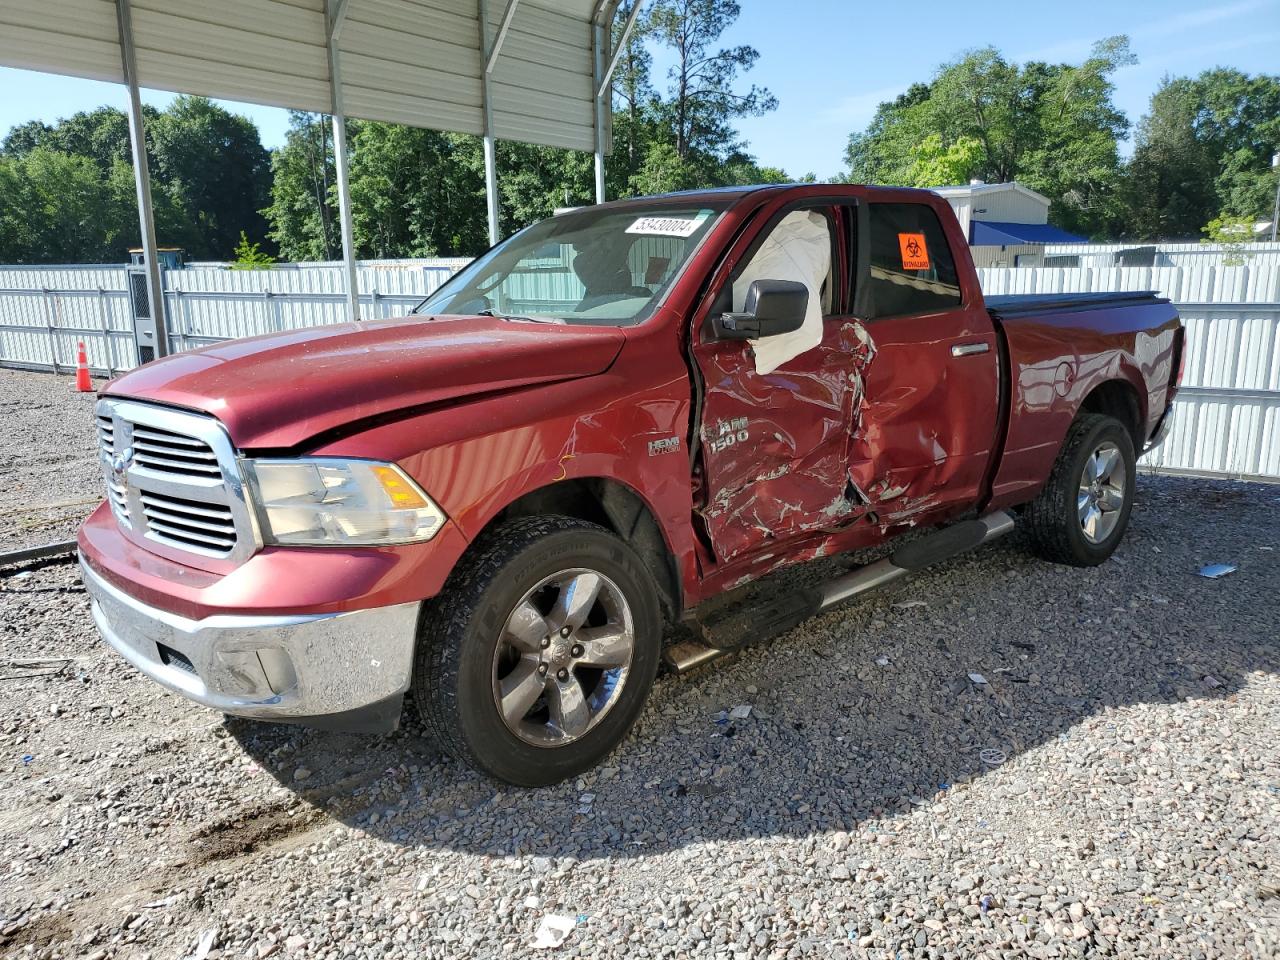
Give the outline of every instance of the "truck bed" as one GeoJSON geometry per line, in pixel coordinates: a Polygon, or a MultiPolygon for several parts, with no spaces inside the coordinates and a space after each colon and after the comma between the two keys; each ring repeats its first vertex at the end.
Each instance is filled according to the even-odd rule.
{"type": "Polygon", "coordinates": [[[988,296],[984,300],[990,313],[999,320],[1034,314],[1061,313],[1115,306],[1134,306],[1142,304],[1157,304],[1170,302],[1155,291],[1068,293],[988,296]]]}

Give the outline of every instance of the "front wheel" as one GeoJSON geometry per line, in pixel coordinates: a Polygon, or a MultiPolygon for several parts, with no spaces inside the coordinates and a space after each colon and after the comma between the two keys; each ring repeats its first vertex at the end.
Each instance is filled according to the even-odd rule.
{"type": "Polygon", "coordinates": [[[1115,551],[1127,527],[1135,493],[1136,459],[1132,439],[1126,427],[1113,417],[1084,413],[1073,422],[1044,489],[1025,511],[1025,524],[1035,551],[1047,560],[1077,566],[1092,566],[1102,563],[1115,551]]]}
{"type": "Polygon", "coordinates": [[[655,587],[641,560],[625,542],[600,526],[566,517],[533,517],[511,520],[488,533],[450,579],[443,594],[428,605],[420,627],[414,679],[415,700],[430,733],[443,749],[497,778],[523,787],[557,783],[595,765],[620,742],[639,714],[658,668],[661,641],[661,617],[655,587]]]}

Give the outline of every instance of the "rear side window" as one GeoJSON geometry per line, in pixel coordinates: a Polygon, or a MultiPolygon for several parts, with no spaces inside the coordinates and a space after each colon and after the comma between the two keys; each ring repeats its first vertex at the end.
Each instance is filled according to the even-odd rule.
{"type": "Polygon", "coordinates": [[[869,207],[870,276],[867,281],[869,318],[938,311],[960,305],[961,297],[955,263],[940,222],[934,211],[928,205],[904,203],[871,203],[869,207]]]}

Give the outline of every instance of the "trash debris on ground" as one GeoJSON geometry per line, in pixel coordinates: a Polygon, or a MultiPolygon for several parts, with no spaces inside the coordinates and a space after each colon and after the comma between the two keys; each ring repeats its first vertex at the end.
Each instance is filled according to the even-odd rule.
{"type": "Polygon", "coordinates": [[[728,711],[722,710],[710,717],[715,724],[722,725],[727,724],[729,720],[729,716],[728,711]]]}
{"type": "Polygon", "coordinates": [[[920,600],[910,600],[891,604],[891,609],[899,611],[923,607],[928,607],[928,603],[920,600]]]}
{"type": "Polygon", "coordinates": [[[217,932],[216,928],[211,928],[202,932],[198,940],[194,951],[187,960],[205,960],[212,948],[216,937],[217,932]]]}
{"type": "Polygon", "coordinates": [[[747,719],[750,716],[752,709],[751,705],[745,704],[734,706],[729,712],[728,715],[730,719],[739,720],[747,719]]]}
{"type": "Polygon", "coordinates": [[[576,918],[567,916],[550,914],[543,917],[536,931],[532,947],[536,949],[543,949],[559,947],[566,940],[576,924],[576,918]]]}
{"type": "Polygon", "coordinates": [[[1237,566],[1223,563],[1216,563],[1203,566],[1198,573],[1203,577],[1212,579],[1216,579],[1237,571],[1237,566]]]}
{"type": "Polygon", "coordinates": [[[592,805],[596,795],[593,793],[587,792],[580,795],[579,800],[579,804],[576,812],[581,815],[587,815],[592,813],[593,809],[592,805]]]}
{"type": "Polygon", "coordinates": [[[26,659],[14,659],[4,662],[5,673],[0,674],[0,681],[31,678],[58,675],[73,661],[71,657],[58,657],[56,658],[26,659]]]}
{"type": "Polygon", "coordinates": [[[977,685],[986,685],[988,682],[982,674],[978,673],[969,673],[968,677],[970,681],[977,685]]]}
{"type": "Polygon", "coordinates": [[[890,661],[888,657],[884,656],[877,658],[875,662],[878,666],[885,667],[889,665],[890,661]]]}
{"type": "Polygon", "coordinates": [[[993,903],[993,897],[989,894],[984,894],[980,900],[979,905],[980,912],[983,916],[988,912],[993,903]]]}
{"type": "Polygon", "coordinates": [[[28,754],[24,754],[21,759],[24,766],[28,766],[35,759],[34,755],[28,754]]]}
{"type": "Polygon", "coordinates": [[[981,750],[979,756],[982,762],[990,766],[998,766],[1006,762],[1007,758],[1006,754],[1001,750],[994,748],[986,748],[981,750]]]}

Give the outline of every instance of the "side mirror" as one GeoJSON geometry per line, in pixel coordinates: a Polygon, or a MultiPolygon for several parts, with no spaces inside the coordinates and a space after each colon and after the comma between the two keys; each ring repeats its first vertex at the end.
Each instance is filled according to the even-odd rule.
{"type": "Polygon", "coordinates": [[[746,296],[743,311],[739,313],[725,313],[713,319],[713,329],[717,339],[758,339],[794,331],[802,325],[807,311],[808,289],[804,284],[792,281],[763,279],[751,282],[746,296]]]}

